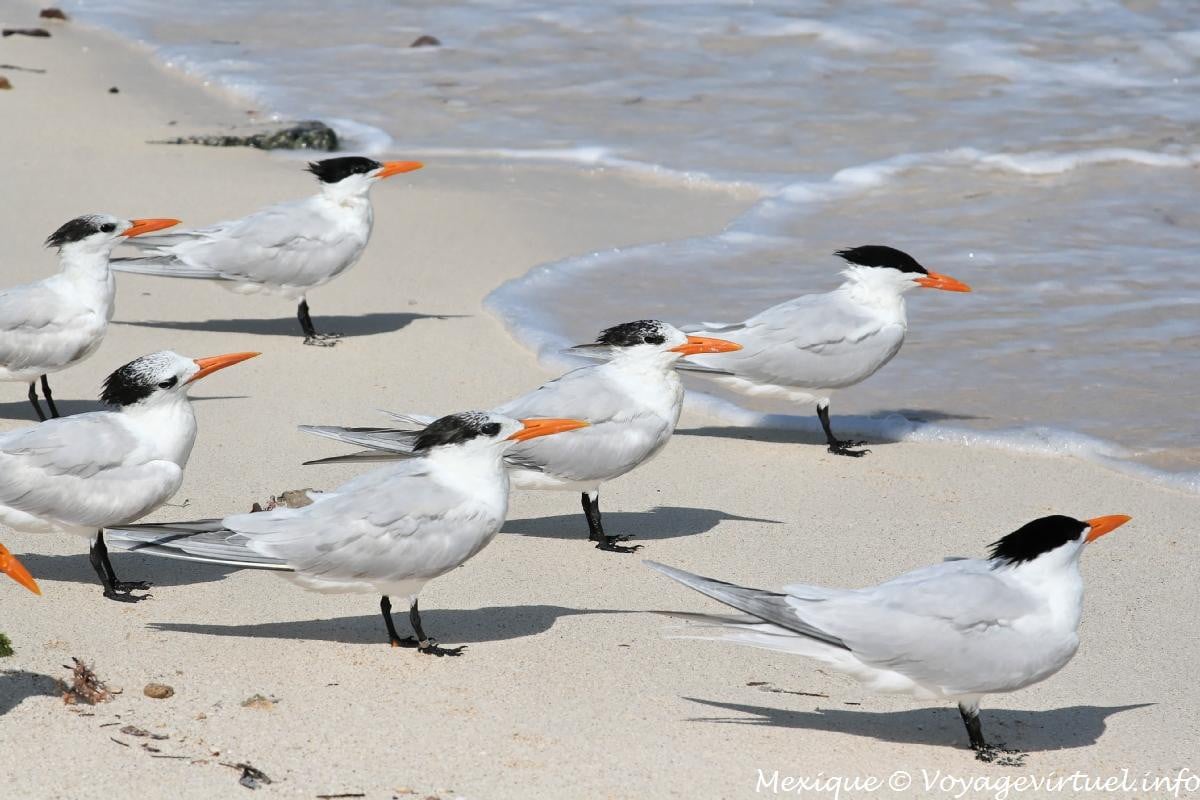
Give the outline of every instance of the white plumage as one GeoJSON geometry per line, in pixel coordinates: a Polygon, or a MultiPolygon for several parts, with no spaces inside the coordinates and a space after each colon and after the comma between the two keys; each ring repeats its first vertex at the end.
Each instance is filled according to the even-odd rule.
{"type": "Polygon", "coordinates": [[[148,237],[135,243],[144,254],[138,257],[114,259],[113,267],[120,271],[161,276],[215,280],[235,292],[245,294],[264,293],[301,301],[297,314],[308,344],[330,344],[337,335],[316,333],[307,310],[306,293],[332,280],[358,262],[369,240],[374,219],[369,190],[380,179],[421,168],[418,162],[381,162],[359,157],[340,157],[312,163],[309,168],[321,182],[321,192],[306,199],[278,204],[241,218],[198,229],[148,237]]]}
{"type": "Polygon", "coordinates": [[[104,214],[93,214],[70,220],[48,237],[46,244],[59,250],[60,272],[42,280],[0,291],[0,381],[17,381],[30,383],[29,398],[40,420],[47,418],[37,399],[35,382],[41,378],[44,395],[53,417],[59,417],[46,376],[78,363],[94,353],[101,343],[113,314],[115,285],[110,266],[110,252],[122,240],[176,224],[178,220],[162,219],[126,220],[104,214]]]}
{"type": "Polygon", "coordinates": [[[874,692],[907,694],[919,699],[957,699],[974,749],[986,749],[977,715],[982,695],[1015,691],[1050,677],[1068,663],[1077,650],[1083,586],[1077,563],[1084,545],[1127,522],[1129,517],[1117,515],[1083,521],[1061,516],[1040,518],[996,542],[989,559],[956,559],[915,570],[877,586],[851,590],[792,584],[777,592],[740,587],[648,561],[649,566],[696,590],[750,615],[734,618],[698,614],[684,615],[716,630],[689,637],[721,640],[811,657],[862,682],[874,692]]]}
{"type": "Polygon", "coordinates": [[[560,419],[518,420],[493,413],[469,412],[447,416],[430,424],[416,443],[414,458],[371,471],[331,491],[317,494],[309,506],[227,516],[223,520],[116,527],[106,532],[114,547],[176,558],[286,571],[293,582],[317,592],[378,594],[392,645],[416,644],[421,651],[438,655],[457,654],[461,649],[441,649],[422,631],[416,597],[425,583],[461,565],[485,547],[495,536],[506,518],[509,484],[502,454],[515,442],[586,427],[583,421],[560,419]],[[392,594],[407,599],[416,640],[401,640],[395,631],[390,612],[392,594]]]}
{"type": "MultiPolygon", "coordinates": [[[[816,404],[830,452],[857,457],[869,451],[849,449],[857,443],[836,440],[829,425],[828,410],[831,392],[860,383],[884,366],[899,352],[908,329],[904,293],[919,286],[955,291],[970,291],[966,285],[944,275],[928,272],[907,254],[889,247],[866,246],[838,252],[852,264],[843,273],[847,280],[837,289],[825,294],[803,296],[778,304],[738,324],[686,326],[686,330],[719,336],[743,345],[739,352],[718,358],[695,356],[690,361],[732,373],[714,379],[743,394],[781,397],[793,402],[816,404]]],[[[689,370],[689,362],[681,362],[680,369],[689,370]]]]}
{"type": "MultiPolygon", "coordinates": [[[[576,369],[494,409],[498,413],[518,418],[546,416],[581,418],[590,426],[568,437],[553,437],[526,442],[515,447],[509,452],[510,478],[515,488],[580,491],[591,538],[600,549],[631,553],[635,548],[617,544],[628,538],[605,535],[598,505],[600,485],[638,467],[659,453],[673,433],[681,411],[684,389],[673,365],[682,357],[692,353],[733,351],[737,346],[719,339],[691,336],[659,321],[645,320],[606,328],[595,343],[572,348],[579,353],[603,358],[605,362],[576,369]]],[[[379,460],[378,452],[389,452],[401,457],[410,452],[414,433],[387,429],[350,429],[331,426],[303,426],[303,430],[375,450],[352,456],[350,460],[379,460]]],[[[426,425],[430,418],[408,414],[395,414],[398,421],[426,425]]]]}
{"type": "Polygon", "coordinates": [[[244,353],[192,360],[166,350],[132,361],[108,377],[102,398],[119,410],[90,412],[46,421],[31,427],[0,434],[0,523],[22,532],[65,533],[88,537],[92,542],[92,559],[108,598],[128,601],[139,599],[127,594],[131,588],[145,588],[145,584],[115,581],[100,528],[134,521],[164,504],[178,489],[197,433],[195,417],[186,391],[193,380],[258,354],[244,353]]]}

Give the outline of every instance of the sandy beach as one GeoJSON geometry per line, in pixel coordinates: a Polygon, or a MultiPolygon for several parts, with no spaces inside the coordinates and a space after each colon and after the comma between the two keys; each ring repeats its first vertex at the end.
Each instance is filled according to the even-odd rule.
{"type": "MultiPolygon", "coordinates": [[[[116,554],[118,573],[154,582],[153,599],[131,606],[103,601],[81,539],[0,532],[0,538],[41,582],[42,598],[0,583],[0,625],[17,650],[0,664],[0,784],[11,798],[245,797],[232,764],[251,763],[273,780],[256,792],[262,797],[613,798],[760,796],[759,775],[879,777],[908,773],[913,782],[846,796],[941,796],[923,784],[937,773],[962,777],[1164,775],[1195,768],[1200,693],[1195,678],[1199,498],[1079,461],[935,444],[880,443],[866,460],[840,459],[798,433],[732,428],[689,412],[659,458],[604,488],[605,525],[646,545],[635,557],[592,549],[575,493],[514,493],[505,530],[483,553],[421,594],[425,626],[447,645],[469,644],[463,658],[436,660],[386,646],[374,597],[309,595],[274,575],[116,554]],[[746,585],[772,587],[796,581],[842,586],[866,585],[950,555],[982,556],[989,543],[1036,516],[1130,514],[1134,522],[1088,549],[1082,565],[1087,588],[1079,654],[1058,675],[1023,692],[984,699],[983,729],[1028,757],[1017,769],[974,761],[954,706],[872,696],[851,680],[782,654],[666,637],[668,621],[648,610],[718,610],[718,606],[644,568],[642,557],[746,585]],[[95,707],[65,706],[53,685],[76,656],[122,693],[95,707]],[[175,696],[159,701],[142,694],[151,681],[171,685],[175,696]],[[119,732],[128,724],[169,738],[152,740],[119,732]]],[[[607,248],[712,233],[748,206],[749,197],[684,191],[613,171],[427,159],[426,169],[376,187],[373,242],[355,269],[309,297],[316,323],[348,334],[336,349],[302,347],[290,302],[229,294],[206,284],[119,275],[115,321],[96,355],[52,380],[63,413],[92,410],[103,376],[138,355],[166,348],[191,356],[260,349],[262,357],[213,378],[193,392],[200,430],[181,492],[153,520],[219,517],[290,488],[334,486],[362,469],[300,465],[343,449],[295,431],[301,423],[378,424],[378,407],[433,412],[489,407],[552,377],[480,305],[492,288],[544,262],[607,248]]],[[[145,52],[71,22],[52,26],[53,39],[4,38],[0,63],[45,69],[45,75],[1,69],[15,88],[0,93],[3,272],[6,286],[48,275],[56,259],[40,242],[67,218],[94,211],[206,224],[314,190],[301,161],[252,150],[156,146],[146,141],[246,123],[249,109],[149,62],[145,52]]],[[[31,425],[24,384],[0,384],[0,429],[31,425]]],[[[1,10],[5,25],[33,25],[32,7],[8,2],[1,10]]],[[[654,315],[655,308],[629,309],[629,319],[654,315]]]]}

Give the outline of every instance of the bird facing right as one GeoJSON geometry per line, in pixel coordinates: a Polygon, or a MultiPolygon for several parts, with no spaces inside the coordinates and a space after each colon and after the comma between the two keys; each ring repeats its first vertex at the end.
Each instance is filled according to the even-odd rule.
{"type": "Polygon", "coordinates": [[[45,245],[59,250],[60,272],[42,280],[0,291],[0,381],[20,381],[29,383],[28,397],[39,419],[46,419],[37,397],[36,383],[40,378],[43,394],[52,417],[59,417],[48,383],[48,374],[68,368],[91,355],[101,344],[113,313],[115,283],[110,267],[110,253],[120,242],[177,224],[175,219],[123,219],[104,214],[91,214],[67,221],[46,239],[45,245]]]}
{"type": "Polygon", "coordinates": [[[693,589],[748,614],[742,618],[692,614],[682,615],[716,630],[689,638],[714,639],[807,656],[855,678],[875,692],[907,694],[919,699],[956,699],[972,747],[986,761],[995,753],[983,737],[978,708],[983,695],[1016,691],[1052,676],[1069,662],[1077,650],[1084,588],[1078,565],[1084,546],[1129,521],[1125,514],[1083,520],[1057,515],[1037,519],[995,542],[987,559],[954,559],[916,570],[870,588],[847,590],[793,583],[778,592],[737,586],[652,562],[646,564],[693,589]]]}
{"type": "Polygon", "coordinates": [[[587,427],[587,422],[570,419],[516,419],[489,412],[464,412],[441,417],[422,431],[410,459],[368,472],[329,492],[318,493],[310,505],[189,522],[122,526],[107,529],[113,546],[154,555],[252,568],[281,570],[304,589],[324,593],[365,593],[378,595],[391,646],[416,647],[421,654],[458,655],[463,648],[442,648],[423,631],[417,597],[424,584],[454,569],[482,550],[496,536],[506,517],[510,484],[503,460],[505,450],[519,442],[587,427]],[[405,597],[415,638],[400,638],[392,621],[390,596],[405,597]]]}
{"type": "MultiPolygon", "coordinates": [[[[847,280],[833,292],[800,296],[767,309],[741,323],[726,325],[708,323],[684,328],[689,331],[718,336],[743,345],[740,352],[715,359],[705,356],[692,356],[691,363],[732,373],[715,379],[736,391],[753,396],[779,396],[797,402],[815,402],[830,453],[858,458],[870,451],[851,449],[864,443],[836,439],[831,428],[828,411],[831,391],[860,383],[888,363],[900,350],[908,328],[904,294],[917,287],[969,293],[969,286],[951,277],[928,270],[905,252],[882,245],[866,245],[836,252],[851,266],[842,272],[847,280]]],[[[688,370],[688,361],[681,361],[678,368],[688,370]]]]}
{"type": "Polygon", "coordinates": [[[316,332],[309,311],[307,292],[326,283],[354,265],[365,250],[373,227],[373,209],[369,192],[377,181],[422,168],[420,162],[396,161],[383,163],[360,156],[341,156],[310,163],[308,169],[320,182],[321,192],[306,199],[272,205],[240,219],[216,223],[210,227],[151,237],[132,243],[142,251],[142,256],[113,259],[113,268],[120,271],[171,277],[213,280],[239,294],[264,293],[300,300],[296,314],[308,345],[331,346],[340,334],[316,332]]]}

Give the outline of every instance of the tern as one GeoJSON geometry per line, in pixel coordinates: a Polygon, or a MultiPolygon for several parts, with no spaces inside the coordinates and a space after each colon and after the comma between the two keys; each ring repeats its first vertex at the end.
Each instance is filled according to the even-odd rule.
{"type": "Polygon", "coordinates": [[[425,583],[454,569],[482,550],[497,534],[507,513],[509,482],[503,463],[504,451],[517,443],[587,427],[587,422],[569,419],[515,419],[489,412],[467,412],[448,415],[430,424],[416,440],[413,458],[370,471],[329,492],[315,493],[311,505],[229,516],[221,520],[124,526],[107,530],[114,547],[175,558],[243,567],[281,570],[302,588],[322,593],[367,593],[381,595],[380,607],[392,647],[416,647],[422,654],[459,655],[463,648],[442,648],[423,631],[417,597],[425,583]],[[391,616],[391,596],[406,597],[414,637],[400,639],[391,616]]]}
{"type": "Polygon", "coordinates": [[[28,397],[40,421],[46,419],[37,396],[38,379],[52,418],[59,416],[47,378],[48,374],[63,370],[89,357],[101,344],[113,314],[115,284],[110,268],[110,252],[120,241],[179,224],[175,219],[121,219],[104,213],[77,217],[64,224],[46,239],[45,246],[58,248],[61,271],[46,279],[0,291],[0,381],[20,381],[29,383],[28,397]]]}
{"type": "Polygon", "coordinates": [[[113,259],[114,270],[160,276],[214,280],[239,294],[268,293],[299,301],[297,315],[307,345],[333,346],[341,334],[316,332],[308,310],[307,293],[345,272],[358,261],[367,245],[372,230],[373,212],[369,192],[376,181],[422,168],[422,163],[406,161],[379,162],[366,157],[350,156],[314,161],[307,166],[321,184],[321,193],[306,199],[274,205],[240,219],[219,223],[207,228],[180,231],[139,240],[135,245],[143,252],[142,256],[113,259]]]}
{"type": "Polygon", "coordinates": [[[0,544],[0,572],[7,575],[20,584],[34,593],[40,595],[41,591],[39,586],[27,570],[16,557],[11,554],[4,545],[0,544]]]}
{"type": "Polygon", "coordinates": [[[132,522],[162,506],[178,489],[197,433],[196,419],[186,393],[194,382],[214,372],[258,355],[249,351],[193,360],[167,350],[138,358],[107,376],[100,399],[115,410],[83,413],[0,434],[0,523],[18,531],[70,533],[91,539],[90,560],[109,599],[126,602],[145,599],[131,592],[150,588],[148,583],[118,581],[111,565],[102,529],[106,526],[132,522]]]}
{"type": "MultiPolygon", "coordinates": [[[[907,253],[882,245],[866,245],[836,252],[850,265],[843,273],[846,282],[830,293],[800,296],[767,309],[741,323],[725,325],[705,323],[684,329],[729,339],[744,346],[737,355],[715,360],[700,356],[688,360],[701,367],[712,366],[733,374],[715,377],[721,383],[746,395],[782,397],[797,403],[814,402],[830,453],[858,458],[870,451],[851,449],[865,443],[836,439],[828,416],[831,391],[855,385],[877,372],[899,352],[908,329],[904,293],[918,287],[969,293],[970,287],[954,278],[927,270],[907,253]]],[[[680,369],[693,369],[689,362],[680,362],[680,369]]]]}
{"type": "Polygon", "coordinates": [[[995,542],[987,559],[954,559],[913,571],[874,587],[850,590],[795,584],[776,592],[738,586],[652,562],[646,564],[683,584],[749,615],[742,617],[683,615],[717,629],[713,634],[688,637],[721,640],[806,656],[859,680],[874,692],[907,694],[921,700],[956,699],[972,748],[988,759],[994,751],[984,739],[978,710],[983,695],[1016,691],[1048,678],[1064,667],[1076,653],[1084,594],[1078,562],[1084,546],[1131,520],[1127,515],[1112,515],[1083,520],[1057,515],[1036,519],[995,542]]]}
{"type": "MultiPolygon", "coordinates": [[[[631,554],[640,546],[621,546],[630,536],[611,536],[604,532],[599,505],[600,484],[628,473],[660,452],[673,433],[682,409],[684,390],[674,366],[681,357],[703,353],[725,353],[740,350],[740,345],[720,339],[687,335],[673,326],[657,320],[638,320],[604,329],[595,342],[571,348],[567,351],[604,362],[573,370],[495,409],[497,413],[518,417],[547,416],[578,418],[589,422],[588,429],[572,436],[540,440],[516,446],[508,454],[511,481],[516,488],[580,491],[590,539],[601,550],[631,554]]],[[[368,448],[355,454],[310,462],[367,461],[406,457],[418,433],[411,430],[325,426],[301,426],[304,431],[368,448]]],[[[394,417],[410,424],[428,424],[430,417],[395,413],[394,417]]]]}

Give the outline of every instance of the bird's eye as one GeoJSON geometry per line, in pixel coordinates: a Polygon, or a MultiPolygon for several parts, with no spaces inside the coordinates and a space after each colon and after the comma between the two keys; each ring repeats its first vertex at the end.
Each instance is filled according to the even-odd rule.
{"type": "Polygon", "coordinates": [[[115,231],[116,227],[115,223],[105,223],[100,226],[100,231],[106,233],[110,233],[115,231]]]}
{"type": "Polygon", "coordinates": [[[501,429],[501,424],[493,422],[485,424],[481,428],[481,432],[486,435],[493,436],[499,433],[501,429]]]}
{"type": "Polygon", "coordinates": [[[662,345],[665,341],[665,337],[661,335],[648,335],[644,337],[644,342],[648,344],[655,345],[662,345]]]}
{"type": "Polygon", "coordinates": [[[170,379],[163,381],[158,384],[158,387],[162,389],[169,389],[175,386],[178,381],[178,377],[171,377],[170,379]]]}

